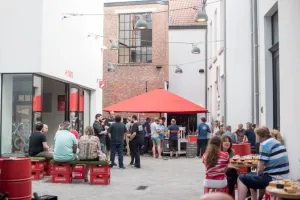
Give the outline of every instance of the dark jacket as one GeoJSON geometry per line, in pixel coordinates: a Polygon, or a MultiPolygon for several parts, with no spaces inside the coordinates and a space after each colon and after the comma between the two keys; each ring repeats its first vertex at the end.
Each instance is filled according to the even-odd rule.
{"type": "Polygon", "coordinates": [[[96,121],[93,123],[93,127],[95,135],[95,136],[99,137],[100,143],[105,143],[106,141],[106,136],[107,135],[103,134],[100,133],[106,129],[99,123],[101,122],[96,121]]]}

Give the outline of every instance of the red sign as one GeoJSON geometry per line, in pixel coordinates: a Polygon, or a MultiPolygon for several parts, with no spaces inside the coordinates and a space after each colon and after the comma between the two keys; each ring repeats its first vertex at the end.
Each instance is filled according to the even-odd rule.
{"type": "Polygon", "coordinates": [[[69,70],[66,70],[65,73],[65,75],[71,78],[73,78],[73,72],[69,70]]]}
{"type": "Polygon", "coordinates": [[[101,89],[105,87],[105,85],[106,85],[104,80],[100,79],[98,82],[99,84],[99,88],[101,88],[101,89]]]}
{"type": "Polygon", "coordinates": [[[65,111],[65,95],[58,95],[57,110],[58,111],[65,111]]]}

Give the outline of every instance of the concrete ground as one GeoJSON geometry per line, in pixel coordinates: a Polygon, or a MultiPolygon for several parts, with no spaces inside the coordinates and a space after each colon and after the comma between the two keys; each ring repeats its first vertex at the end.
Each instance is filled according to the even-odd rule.
{"type": "MultiPolygon", "coordinates": [[[[90,185],[81,181],[76,180],[76,182],[71,184],[52,184],[49,176],[40,181],[33,181],[33,192],[36,192],[40,195],[57,195],[59,200],[92,200],[96,199],[113,200],[131,200],[135,199],[144,200],[168,200],[172,199],[181,200],[188,200],[198,199],[203,193],[203,189],[204,167],[200,159],[194,158],[188,158],[182,157],[179,159],[172,159],[164,160],[154,159],[150,157],[141,157],[141,169],[135,169],[127,166],[125,170],[114,167],[111,171],[111,184],[107,186],[97,185],[90,185]],[[144,190],[136,190],[140,186],[149,186],[144,190]]],[[[125,157],[124,164],[129,164],[129,157],[125,157]]]]}

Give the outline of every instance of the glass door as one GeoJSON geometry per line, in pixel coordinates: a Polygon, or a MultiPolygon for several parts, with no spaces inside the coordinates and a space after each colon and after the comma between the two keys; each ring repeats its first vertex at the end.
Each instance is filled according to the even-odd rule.
{"type": "Polygon", "coordinates": [[[83,89],[73,85],[71,85],[69,91],[69,119],[73,129],[77,130],[80,135],[83,135],[84,127],[84,91],[83,89]]]}

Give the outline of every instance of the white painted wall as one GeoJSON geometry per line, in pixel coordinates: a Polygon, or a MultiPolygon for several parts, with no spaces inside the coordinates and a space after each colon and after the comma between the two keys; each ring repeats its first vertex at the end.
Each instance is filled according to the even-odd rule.
{"type": "Polygon", "coordinates": [[[299,88],[300,82],[298,76],[300,70],[297,64],[299,60],[299,46],[300,40],[299,36],[300,28],[300,23],[291,23],[296,19],[300,19],[300,14],[298,11],[300,7],[300,1],[296,0],[289,0],[288,2],[283,0],[278,0],[279,14],[279,30],[280,52],[280,97],[281,119],[281,132],[283,133],[289,155],[291,175],[294,178],[300,179],[300,154],[299,156],[300,147],[296,138],[300,136],[297,131],[298,125],[296,121],[298,118],[300,110],[299,103],[300,99],[299,88]]]}
{"type": "Polygon", "coordinates": [[[101,48],[103,44],[103,39],[101,38],[97,40],[86,36],[91,33],[103,35],[103,15],[82,17],[75,17],[62,20],[62,13],[103,13],[103,0],[44,0],[43,9],[43,19],[42,38],[43,42],[42,51],[42,68],[41,72],[44,74],[55,77],[64,81],[72,82],[87,88],[92,89],[91,94],[91,119],[93,119],[96,113],[102,112],[102,89],[99,89],[97,79],[103,79],[103,69],[102,65],[103,61],[103,52],[101,48]],[[73,72],[73,78],[65,77],[65,70],[69,70],[73,72]]]}
{"type": "Polygon", "coordinates": [[[169,91],[170,91],[188,100],[204,107],[205,107],[205,73],[199,73],[199,69],[205,69],[205,29],[187,29],[183,30],[169,30],[169,42],[180,42],[195,43],[202,42],[198,46],[201,52],[200,54],[191,54],[192,44],[187,44],[169,43],[169,61],[170,65],[169,70],[169,91]],[[175,71],[176,67],[173,65],[183,64],[186,63],[191,63],[184,65],[180,66],[183,71],[183,74],[176,74],[175,71]]]}
{"type": "Polygon", "coordinates": [[[0,0],[0,22],[1,26],[0,37],[0,73],[29,72],[39,72],[41,65],[41,47],[42,43],[41,39],[42,21],[42,11],[43,1],[35,0],[28,0],[24,1],[14,0],[0,0]]]}
{"type": "Polygon", "coordinates": [[[99,89],[97,80],[103,78],[103,50],[101,49],[103,45],[103,38],[97,40],[87,37],[88,33],[93,33],[103,35],[103,15],[96,16],[74,17],[62,20],[63,13],[103,13],[103,0],[29,0],[25,1],[11,0],[2,0],[0,3],[0,23],[2,28],[0,34],[0,73],[37,73],[65,82],[73,83],[80,86],[91,90],[91,115],[93,119],[95,114],[102,111],[102,90],[99,89]],[[73,72],[73,79],[65,75],[66,70],[73,72]]]}
{"type": "Polygon", "coordinates": [[[262,112],[260,112],[260,123],[269,127],[273,127],[273,89],[272,76],[272,55],[269,49],[272,45],[271,26],[271,16],[275,13],[278,8],[277,4],[277,0],[267,0],[263,1],[259,1],[258,10],[258,16],[259,38],[259,64],[260,98],[260,107],[262,112]]]}
{"type": "Polygon", "coordinates": [[[213,58],[217,57],[217,61],[215,63],[209,62],[213,65],[210,70],[210,77],[208,87],[212,86],[212,118],[220,120],[223,115],[224,117],[224,107],[227,102],[227,111],[226,118],[227,124],[235,128],[239,122],[244,124],[247,122],[252,121],[251,92],[251,24],[250,1],[242,1],[236,0],[226,1],[226,16],[227,20],[226,29],[227,32],[226,37],[227,48],[226,46],[226,71],[227,85],[226,89],[227,95],[226,103],[224,99],[224,81],[222,81],[224,73],[224,54],[218,55],[219,50],[224,47],[223,38],[224,21],[223,14],[223,2],[211,3],[214,0],[209,0],[206,9],[209,18],[208,25],[208,35],[211,42],[208,52],[209,57],[213,58]],[[218,66],[220,72],[218,76],[216,70],[218,66]],[[219,98],[217,94],[217,87],[218,88],[220,96],[219,98]],[[218,102],[220,102],[220,108],[218,109],[218,102]]]}

